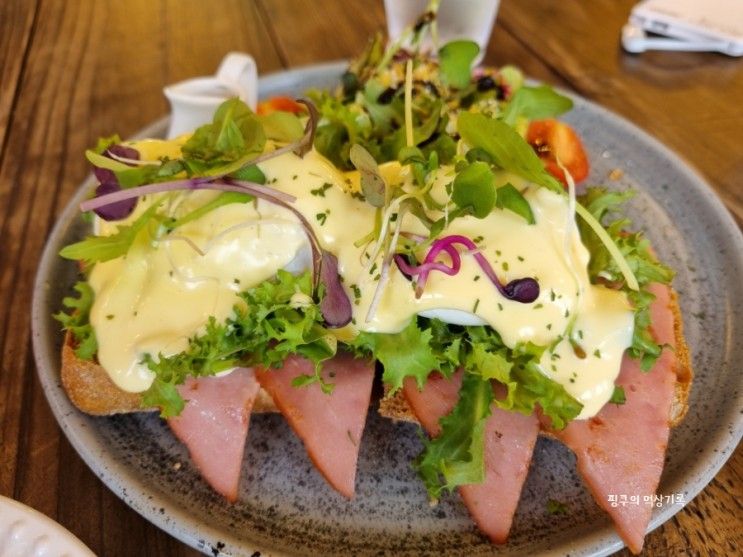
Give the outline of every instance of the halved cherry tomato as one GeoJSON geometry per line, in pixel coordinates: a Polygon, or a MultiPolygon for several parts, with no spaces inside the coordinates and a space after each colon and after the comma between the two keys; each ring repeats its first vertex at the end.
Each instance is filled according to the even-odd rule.
{"type": "Polygon", "coordinates": [[[548,172],[566,185],[565,175],[556,162],[558,159],[572,176],[575,182],[579,183],[589,175],[589,162],[580,138],[570,126],[554,119],[533,120],[529,126],[526,139],[543,162],[548,172]]]}
{"type": "Polygon", "coordinates": [[[258,103],[257,108],[257,114],[264,115],[277,111],[282,111],[297,114],[305,110],[304,106],[290,97],[284,96],[277,96],[258,103]]]}

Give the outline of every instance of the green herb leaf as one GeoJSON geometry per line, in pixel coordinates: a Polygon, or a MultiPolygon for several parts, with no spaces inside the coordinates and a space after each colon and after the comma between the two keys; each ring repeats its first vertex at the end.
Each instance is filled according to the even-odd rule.
{"type": "Polygon", "coordinates": [[[116,233],[106,236],[90,236],[79,242],[64,247],[60,252],[61,256],[68,259],[84,261],[89,264],[111,260],[126,255],[138,235],[156,214],[160,202],[155,202],[130,225],[119,226],[116,233]]]}
{"type": "Polygon", "coordinates": [[[478,113],[463,112],[459,114],[457,124],[458,131],[466,143],[471,147],[479,147],[489,154],[497,166],[503,169],[514,173],[534,183],[562,193],[563,189],[559,182],[546,171],[543,164],[531,147],[518,133],[505,123],[478,113]]]}
{"type": "Polygon", "coordinates": [[[163,161],[160,165],[148,165],[133,167],[127,167],[122,170],[114,170],[119,185],[124,189],[136,187],[141,185],[165,181],[169,180],[185,170],[185,164],[180,160],[163,161]]]}
{"type": "Polygon", "coordinates": [[[496,207],[503,209],[507,209],[524,218],[528,224],[535,224],[535,220],[534,215],[528,202],[523,196],[510,182],[497,189],[496,207]]]}
{"type": "Polygon", "coordinates": [[[61,311],[52,317],[62,324],[63,329],[69,331],[73,336],[76,346],[74,350],[77,357],[83,360],[93,360],[98,348],[95,332],[89,320],[89,316],[94,300],[94,294],[90,285],[84,281],[78,281],[73,288],[78,293],[78,297],[64,297],[62,302],[69,312],[61,311]]]}
{"type": "Polygon", "coordinates": [[[496,203],[496,191],[493,185],[494,175],[487,163],[476,161],[457,174],[453,182],[452,199],[460,208],[469,208],[474,216],[481,219],[489,215],[496,203]]]}
{"type": "Polygon", "coordinates": [[[362,193],[368,203],[375,207],[383,207],[385,204],[385,198],[386,186],[383,178],[380,173],[377,163],[368,151],[358,144],[352,144],[350,151],[350,158],[355,167],[359,170],[362,193]]]}
{"type": "Polygon", "coordinates": [[[195,220],[222,206],[234,203],[245,203],[254,199],[251,195],[235,192],[221,192],[218,196],[213,199],[202,206],[179,218],[171,222],[166,223],[167,229],[173,230],[187,223],[195,220]]]}
{"type": "Polygon", "coordinates": [[[521,87],[511,98],[501,118],[512,127],[520,116],[529,119],[542,119],[557,116],[572,109],[573,104],[572,100],[555,92],[551,87],[544,85],[536,87],[521,87]]]}
{"type": "Polygon", "coordinates": [[[344,146],[348,140],[348,136],[346,128],[342,125],[336,122],[328,122],[317,127],[314,144],[316,150],[328,159],[337,167],[344,170],[350,169],[349,162],[343,158],[344,146]]]}
{"type": "Polygon", "coordinates": [[[414,318],[401,332],[391,334],[362,332],[353,342],[354,347],[368,349],[384,366],[383,381],[388,384],[394,392],[401,388],[405,377],[414,377],[421,388],[432,370],[438,369],[438,361],[429,343],[433,337],[430,329],[420,330],[414,318]]]}
{"type": "Polygon", "coordinates": [[[414,164],[412,163],[425,164],[427,161],[427,159],[422,151],[418,147],[414,146],[409,147],[405,146],[398,153],[397,157],[401,164],[414,164]]]}
{"type": "Polygon", "coordinates": [[[219,106],[215,113],[212,123],[199,127],[188,141],[181,147],[184,158],[194,173],[205,173],[205,168],[214,169],[262,152],[265,142],[265,134],[262,126],[255,114],[250,110],[246,104],[237,98],[233,98],[226,101],[219,106]]]}
{"type": "Polygon", "coordinates": [[[275,111],[268,114],[258,116],[258,120],[262,124],[266,137],[273,140],[286,143],[290,143],[299,139],[304,135],[304,128],[298,117],[292,113],[281,111],[275,111]]]}
{"type": "MultiPolygon", "coordinates": [[[[87,149],[85,153],[86,158],[93,166],[114,171],[124,171],[129,170],[133,167],[119,161],[105,156],[101,154],[96,150],[87,149]]],[[[102,140],[99,139],[99,145],[102,140]]]]}
{"type": "Polygon", "coordinates": [[[469,40],[456,40],[448,43],[439,49],[439,55],[440,69],[442,81],[445,85],[461,89],[467,86],[471,79],[471,67],[480,50],[478,44],[469,40]]]}
{"type": "Polygon", "coordinates": [[[497,74],[510,91],[518,91],[524,84],[524,75],[520,68],[511,65],[507,65],[500,68],[497,74]]]}
{"type": "MultiPolygon", "coordinates": [[[[422,121],[418,120],[418,124],[413,126],[413,145],[417,146],[429,141],[441,128],[445,123],[445,119],[441,117],[442,103],[439,99],[429,105],[424,109],[417,105],[414,114],[414,122],[419,114],[423,115],[422,121]]],[[[399,154],[406,146],[406,137],[405,128],[401,127],[394,132],[386,135],[381,142],[381,152],[384,160],[396,158],[399,154]]],[[[433,142],[422,148],[429,153],[433,150],[433,142]]],[[[436,144],[448,148],[444,139],[436,144]]],[[[367,142],[364,146],[368,147],[370,146],[367,142]]],[[[439,134],[439,140],[443,135],[439,134]]]]}
{"type": "Polygon", "coordinates": [[[478,147],[469,149],[465,156],[467,161],[471,163],[477,161],[481,161],[491,165],[495,162],[491,156],[483,149],[478,147]]]}
{"type": "Polygon", "coordinates": [[[436,500],[444,489],[452,490],[459,485],[481,483],[484,479],[484,433],[486,421],[491,412],[490,406],[494,396],[491,384],[475,375],[464,373],[457,404],[450,414],[440,419],[441,433],[431,440],[424,441],[425,447],[415,465],[431,497],[436,500]]]}
{"type": "Polygon", "coordinates": [[[370,80],[365,86],[362,99],[363,105],[370,117],[378,134],[387,134],[391,132],[394,125],[399,123],[401,117],[395,104],[390,103],[384,104],[379,102],[380,95],[383,94],[386,88],[377,80],[370,80]]]}
{"type": "Polygon", "coordinates": [[[537,404],[542,408],[543,414],[551,419],[553,428],[563,429],[569,422],[580,414],[583,405],[570,395],[563,386],[544,375],[539,369],[538,362],[545,348],[527,343],[516,347],[514,354],[515,364],[513,368],[512,377],[517,387],[516,391],[513,395],[513,409],[528,415],[532,413],[537,404]]]}
{"type": "MultiPolygon", "coordinates": [[[[437,153],[440,164],[450,164],[456,155],[457,142],[449,135],[445,133],[439,133],[436,137],[430,141],[428,141],[421,147],[425,156],[429,156],[433,153],[437,153]]],[[[439,123],[439,128],[442,126],[439,123]]],[[[414,131],[414,138],[415,136],[415,129],[414,131]]]]}
{"type": "Polygon", "coordinates": [[[624,389],[622,386],[615,386],[614,390],[610,399],[609,402],[614,404],[623,405],[626,401],[626,397],[624,389]]]}
{"type": "Polygon", "coordinates": [[[322,117],[323,123],[317,127],[315,138],[315,148],[342,170],[349,170],[353,168],[349,156],[350,148],[353,143],[361,143],[376,159],[380,149],[375,145],[376,141],[369,141],[374,131],[371,118],[364,114],[360,114],[357,106],[343,104],[341,99],[334,98],[327,92],[310,91],[309,95],[315,103],[322,117]]]}
{"type": "Polygon", "coordinates": [[[185,402],[177,390],[177,385],[172,381],[166,381],[157,375],[148,390],[143,393],[141,403],[141,408],[160,408],[160,416],[164,419],[175,417],[179,415],[185,406],[185,402]]]}
{"type": "Polygon", "coordinates": [[[266,176],[257,165],[247,165],[249,166],[244,166],[238,170],[230,174],[230,177],[240,180],[248,181],[260,184],[265,184],[266,180],[266,176]]]}
{"type": "Polygon", "coordinates": [[[504,409],[530,415],[534,412],[536,405],[540,406],[544,414],[552,419],[553,426],[560,429],[577,416],[582,409],[582,405],[568,393],[561,385],[544,375],[539,368],[539,362],[545,348],[531,343],[521,344],[512,349],[505,346],[496,331],[488,327],[466,327],[463,344],[468,347],[462,358],[462,364],[468,372],[481,376],[485,379],[495,379],[504,385],[507,390],[505,398],[495,398],[495,404],[504,409]]]}

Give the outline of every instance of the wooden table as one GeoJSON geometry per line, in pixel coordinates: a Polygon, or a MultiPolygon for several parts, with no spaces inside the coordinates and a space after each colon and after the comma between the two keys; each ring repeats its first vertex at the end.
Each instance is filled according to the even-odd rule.
{"type": "MultiPolygon", "coordinates": [[[[35,373],[30,341],[29,308],[32,281],[43,244],[53,222],[89,170],[81,153],[99,137],[116,131],[125,137],[166,113],[161,87],[188,77],[210,74],[228,50],[252,52],[262,72],[351,57],[362,48],[369,33],[385,25],[381,1],[243,0],[131,0],[127,2],[84,0],[5,0],[0,3],[0,407],[0,492],[30,505],[61,522],[100,555],[196,555],[194,551],[155,528],[116,498],[84,465],[61,432],[48,407],[35,373]]],[[[715,54],[653,53],[633,56],[622,53],[617,40],[633,1],[595,0],[590,3],[504,0],[485,62],[518,64],[531,76],[573,90],[620,113],[671,147],[704,175],[739,222],[743,223],[743,109],[743,61],[715,54]]],[[[647,537],[646,555],[730,555],[743,546],[742,505],[743,452],[739,450],[706,489],[670,521],[647,537]]]]}

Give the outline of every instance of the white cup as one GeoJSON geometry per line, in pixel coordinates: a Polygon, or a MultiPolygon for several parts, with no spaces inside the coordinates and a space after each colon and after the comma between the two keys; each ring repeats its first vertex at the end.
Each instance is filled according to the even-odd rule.
{"type": "Polygon", "coordinates": [[[211,122],[216,108],[227,99],[237,96],[255,110],[257,102],[257,68],[254,59],[246,54],[233,52],[225,56],[214,76],[194,78],[164,88],[164,93],[171,105],[171,119],[167,137],[171,138],[193,130],[202,125],[211,122]]]}
{"type": "MultiPolygon", "coordinates": [[[[469,39],[474,41],[480,46],[480,53],[476,62],[479,63],[484,55],[495,20],[499,5],[499,0],[442,0],[439,8],[437,22],[440,46],[452,40],[461,39],[469,39]]],[[[415,21],[425,10],[429,0],[384,0],[387,22],[388,34],[391,40],[397,39],[406,27],[415,21]]],[[[430,41],[424,44],[431,45],[430,41]]]]}

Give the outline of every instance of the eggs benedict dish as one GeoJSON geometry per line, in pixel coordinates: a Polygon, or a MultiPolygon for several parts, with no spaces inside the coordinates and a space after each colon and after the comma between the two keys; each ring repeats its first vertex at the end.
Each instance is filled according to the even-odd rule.
{"type": "Polygon", "coordinates": [[[80,262],[84,276],[59,317],[68,333],[63,353],[62,381],[74,403],[83,411],[100,414],[157,409],[187,446],[204,479],[230,500],[235,500],[250,411],[280,411],[304,443],[315,465],[338,492],[352,498],[357,458],[377,366],[385,393],[379,411],[391,418],[417,420],[430,436],[415,465],[432,501],[456,487],[481,530],[496,543],[505,542],[539,432],[557,437],[576,453],[579,468],[600,505],[610,513],[629,548],[640,551],[651,507],[628,514],[609,506],[606,494],[631,489],[652,495],[657,487],[671,423],[682,418],[691,376],[669,269],[657,260],[641,234],[629,231],[627,219],[613,217],[629,194],[600,188],[575,189],[588,173],[587,159],[573,130],[552,118],[570,109],[571,101],[545,86],[529,87],[515,68],[470,71],[477,46],[464,40],[442,46],[438,59],[377,40],[350,67],[336,92],[311,92],[311,100],[270,100],[255,113],[237,98],[224,102],[210,123],[174,140],[122,141],[113,136],[86,153],[100,184],[81,210],[95,213],[92,236],[62,249],[61,256],[80,262]],[[217,464],[210,458],[217,445],[222,456],[217,464]]]}

